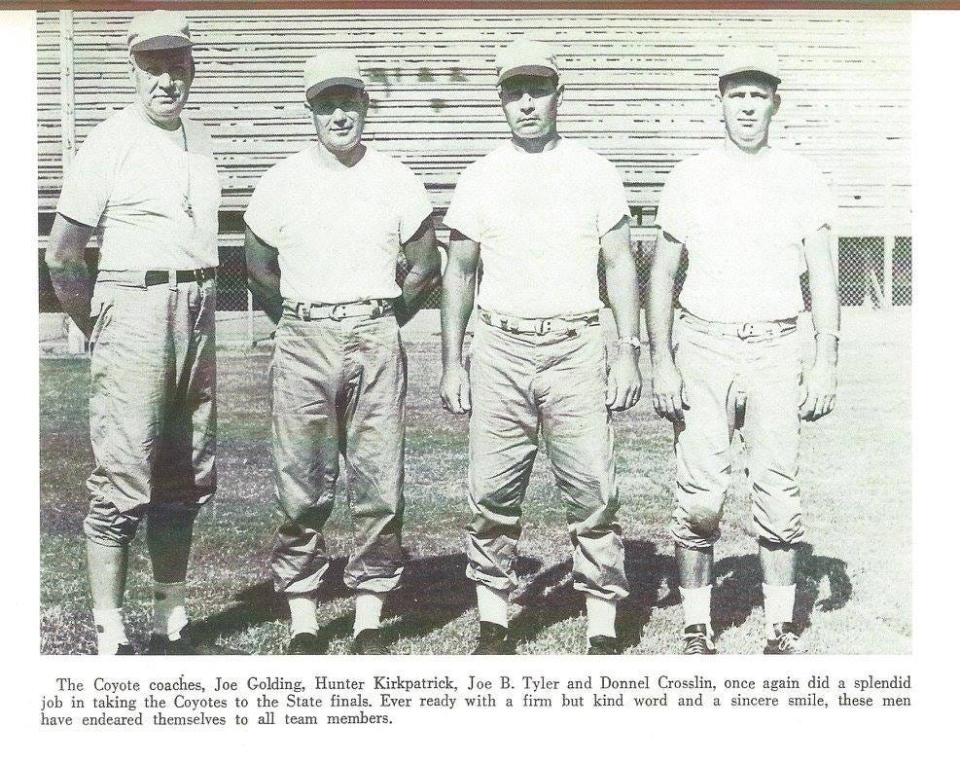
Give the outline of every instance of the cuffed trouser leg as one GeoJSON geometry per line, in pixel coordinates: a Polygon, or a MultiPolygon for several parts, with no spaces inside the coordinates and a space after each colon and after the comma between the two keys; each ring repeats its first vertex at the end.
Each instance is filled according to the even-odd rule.
{"type": "Polygon", "coordinates": [[[472,409],[469,427],[468,499],[473,516],[466,529],[467,578],[497,590],[513,590],[518,583],[514,566],[517,544],[521,531],[521,507],[538,448],[539,421],[531,387],[535,365],[524,341],[478,323],[471,350],[470,383],[472,409]]]}
{"type": "Polygon", "coordinates": [[[686,548],[710,549],[720,537],[720,523],[724,498],[731,479],[730,447],[732,431],[729,413],[731,388],[735,374],[736,357],[732,350],[726,351],[723,339],[696,332],[679,323],[675,329],[678,337],[676,364],[683,380],[688,406],[684,411],[684,422],[674,427],[677,464],[676,509],[673,515],[672,534],[676,543],[686,548]]]}
{"type": "Polygon", "coordinates": [[[800,384],[800,358],[799,335],[795,333],[754,344],[756,355],[750,377],[743,431],[747,457],[747,468],[752,487],[753,518],[758,538],[768,543],[792,545],[802,538],[800,489],[798,485],[800,433],[799,404],[800,384]]]}
{"type": "Polygon", "coordinates": [[[559,490],[566,504],[568,528],[573,545],[573,580],[575,589],[608,600],[619,600],[629,595],[624,566],[624,551],[620,525],[615,521],[619,503],[611,418],[606,405],[606,355],[600,326],[591,326],[557,344],[556,361],[546,366],[538,378],[536,387],[541,407],[541,416],[545,443],[559,490]]]}
{"type": "Polygon", "coordinates": [[[96,319],[92,335],[90,427],[96,467],[87,482],[91,495],[90,508],[83,527],[88,540],[101,545],[120,547],[129,544],[146,510],[194,512],[211,498],[216,488],[216,384],[215,329],[216,291],[215,281],[146,287],[109,281],[109,274],[101,273],[91,303],[96,319]]]}

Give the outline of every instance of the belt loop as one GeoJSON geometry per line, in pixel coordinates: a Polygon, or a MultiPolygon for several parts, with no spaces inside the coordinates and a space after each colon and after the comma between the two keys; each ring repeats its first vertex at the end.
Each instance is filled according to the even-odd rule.
{"type": "Polygon", "coordinates": [[[167,270],[167,280],[168,286],[171,291],[177,291],[178,278],[177,277],[177,270],[167,270]]]}

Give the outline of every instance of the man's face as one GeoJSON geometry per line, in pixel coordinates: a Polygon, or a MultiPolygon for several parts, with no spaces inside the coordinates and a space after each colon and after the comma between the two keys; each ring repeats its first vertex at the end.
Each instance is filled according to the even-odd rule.
{"type": "Polygon", "coordinates": [[[740,148],[747,150],[759,148],[766,143],[771,119],[780,106],[780,98],[773,84],[763,76],[751,73],[740,75],[733,75],[724,84],[720,97],[726,131],[731,140],[740,148]]]}
{"type": "Polygon", "coordinates": [[[337,86],[322,90],[311,98],[306,104],[312,113],[315,129],[322,145],[331,153],[338,154],[350,152],[359,144],[362,136],[369,100],[368,94],[363,90],[348,86],[337,86]]]}
{"type": "Polygon", "coordinates": [[[548,137],[556,133],[557,125],[557,108],[562,100],[563,88],[558,86],[555,78],[523,74],[508,78],[499,87],[502,108],[513,135],[517,138],[529,140],[548,137]]]}
{"type": "Polygon", "coordinates": [[[189,48],[136,52],[131,55],[131,75],[139,101],[150,118],[159,123],[174,121],[178,118],[186,103],[194,75],[194,62],[189,48]]]}

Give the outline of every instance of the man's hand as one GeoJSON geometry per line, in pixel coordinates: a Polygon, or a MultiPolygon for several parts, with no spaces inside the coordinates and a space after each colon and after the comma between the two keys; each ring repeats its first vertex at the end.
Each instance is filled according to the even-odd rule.
{"type": "Polygon", "coordinates": [[[642,381],[635,353],[632,349],[622,348],[619,352],[616,360],[612,366],[608,375],[607,383],[606,406],[612,411],[622,411],[633,407],[640,399],[642,388],[642,381]]]}
{"type": "Polygon", "coordinates": [[[469,375],[466,369],[459,363],[446,368],[443,372],[440,384],[440,394],[442,403],[445,409],[455,414],[461,415],[471,411],[471,405],[469,383],[469,375]]]}
{"type": "Polygon", "coordinates": [[[815,362],[811,369],[803,377],[804,391],[804,397],[800,405],[800,415],[803,420],[810,421],[815,421],[830,413],[836,405],[837,371],[835,364],[827,362],[815,362]]]}
{"type": "Polygon", "coordinates": [[[683,409],[688,407],[684,385],[680,374],[671,358],[654,366],[652,378],[654,408],[658,415],[676,424],[683,423],[684,419],[683,409]]]}

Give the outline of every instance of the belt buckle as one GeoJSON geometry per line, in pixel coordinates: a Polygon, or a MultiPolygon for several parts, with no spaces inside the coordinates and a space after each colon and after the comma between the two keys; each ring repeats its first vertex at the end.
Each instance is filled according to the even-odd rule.
{"type": "Polygon", "coordinates": [[[550,330],[552,326],[552,321],[549,319],[539,319],[535,328],[534,333],[540,336],[546,335],[550,330]]]}
{"type": "Polygon", "coordinates": [[[308,322],[312,320],[312,304],[298,302],[295,307],[294,311],[297,317],[302,320],[308,322]]]}
{"type": "Polygon", "coordinates": [[[385,314],[386,308],[385,303],[381,300],[374,300],[370,318],[377,318],[381,317],[385,314]]]}
{"type": "Polygon", "coordinates": [[[346,316],[346,305],[341,303],[332,306],[330,313],[329,318],[335,321],[342,321],[346,316]]]}
{"type": "Polygon", "coordinates": [[[745,323],[738,326],[737,334],[740,339],[747,339],[756,336],[754,323],[745,323]]]}

